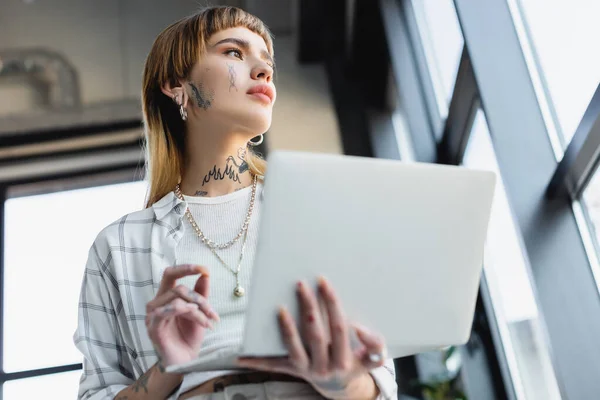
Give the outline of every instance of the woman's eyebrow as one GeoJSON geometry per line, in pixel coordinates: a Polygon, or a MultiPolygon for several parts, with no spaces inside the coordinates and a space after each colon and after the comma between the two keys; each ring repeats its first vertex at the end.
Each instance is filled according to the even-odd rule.
{"type": "MultiPolygon", "coordinates": [[[[221,44],[226,43],[231,43],[236,45],[248,52],[251,46],[249,42],[243,39],[231,37],[230,38],[226,38],[219,41],[211,47],[215,47],[221,44]]],[[[261,57],[265,60],[271,62],[274,66],[275,62],[267,50],[261,50],[261,57]]]]}

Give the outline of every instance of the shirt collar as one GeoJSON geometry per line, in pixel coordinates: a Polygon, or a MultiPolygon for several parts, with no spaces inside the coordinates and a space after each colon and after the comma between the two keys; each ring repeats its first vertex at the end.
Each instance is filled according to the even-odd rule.
{"type": "Polygon", "coordinates": [[[170,213],[174,213],[179,217],[183,217],[185,213],[187,207],[187,203],[176,196],[172,190],[162,198],[152,205],[152,207],[158,220],[164,220],[170,213]]]}

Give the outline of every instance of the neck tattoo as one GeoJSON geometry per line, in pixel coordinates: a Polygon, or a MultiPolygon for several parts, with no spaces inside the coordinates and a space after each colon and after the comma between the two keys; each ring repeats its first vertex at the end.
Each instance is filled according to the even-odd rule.
{"type": "MultiPolygon", "coordinates": [[[[238,149],[237,159],[233,156],[229,156],[226,160],[225,167],[223,171],[216,165],[203,177],[202,187],[211,180],[223,180],[226,178],[232,179],[234,182],[241,183],[240,175],[249,171],[249,166],[245,159],[246,153],[246,149],[242,148],[238,149]]],[[[197,190],[196,196],[203,196],[207,195],[207,192],[202,190],[197,190]]]]}
{"type": "Polygon", "coordinates": [[[211,178],[216,181],[217,180],[224,180],[227,176],[235,182],[241,183],[239,175],[230,164],[226,164],[225,168],[223,172],[221,172],[221,168],[217,168],[215,164],[212,169],[203,179],[202,187],[209,182],[211,178]]]}

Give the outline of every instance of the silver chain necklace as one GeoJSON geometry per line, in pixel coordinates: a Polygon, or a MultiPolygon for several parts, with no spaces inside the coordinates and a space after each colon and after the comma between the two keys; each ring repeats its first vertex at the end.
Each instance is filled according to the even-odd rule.
{"type": "MultiPolygon", "coordinates": [[[[203,243],[207,245],[207,246],[225,268],[232,272],[236,280],[236,285],[232,293],[237,297],[242,297],[245,293],[245,289],[241,286],[239,276],[247,239],[248,228],[254,206],[257,183],[257,176],[254,175],[250,204],[245,221],[239,234],[231,241],[221,245],[216,244],[205,236],[193,218],[193,217],[188,206],[185,213],[190,223],[203,243]],[[236,269],[231,268],[217,253],[215,249],[223,249],[232,246],[243,234],[244,238],[236,269]]],[[[178,184],[175,189],[175,194],[180,200],[185,201],[180,189],[180,185],[178,184]]]]}
{"type": "MultiPolygon", "coordinates": [[[[244,223],[236,236],[230,242],[219,244],[207,238],[196,223],[189,211],[189,206],[186,210],[186,216],[202,242],[211,248],[222,249],[228,248],[235,244],[242,236],[248,227],[254,206],[257,183],[257,176],[254,174],[251,197],[249,206],[244,223]]],[[[184,201],[184,198],[178,183],[175,188],[175,193],[178,198],[184,201]]]]}

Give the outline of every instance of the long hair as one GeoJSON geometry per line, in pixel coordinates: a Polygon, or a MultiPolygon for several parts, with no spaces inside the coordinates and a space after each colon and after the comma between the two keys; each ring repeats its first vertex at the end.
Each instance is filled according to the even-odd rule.
{"type": "MultiPolygon", "coordinates": [[[[222,30],[237,27],[244,27],[263,37],[270,55],[273,55],[272,36],[266,25],[256,17],[236,7],[221,6],[205,8],[194,14],[175,22],[160,33],[153,44],[145,63],[143,75],[142,102],[145,135],[146,175],[149,185],[146,201],[146,207],[150,206],[172,190],[181,178],[185,154],[185,127],[180,115],[178,107],[161,91],[161,87],[168,82],[175,86],[179,80],[187,78],[196,62],[205,54],[207,42],[212,35],[222,30]]],[[[249,150],[246,156],[246,161],[252,174],[263,176],[266,171],[266,161],[257,154],[249,150]]]]}

